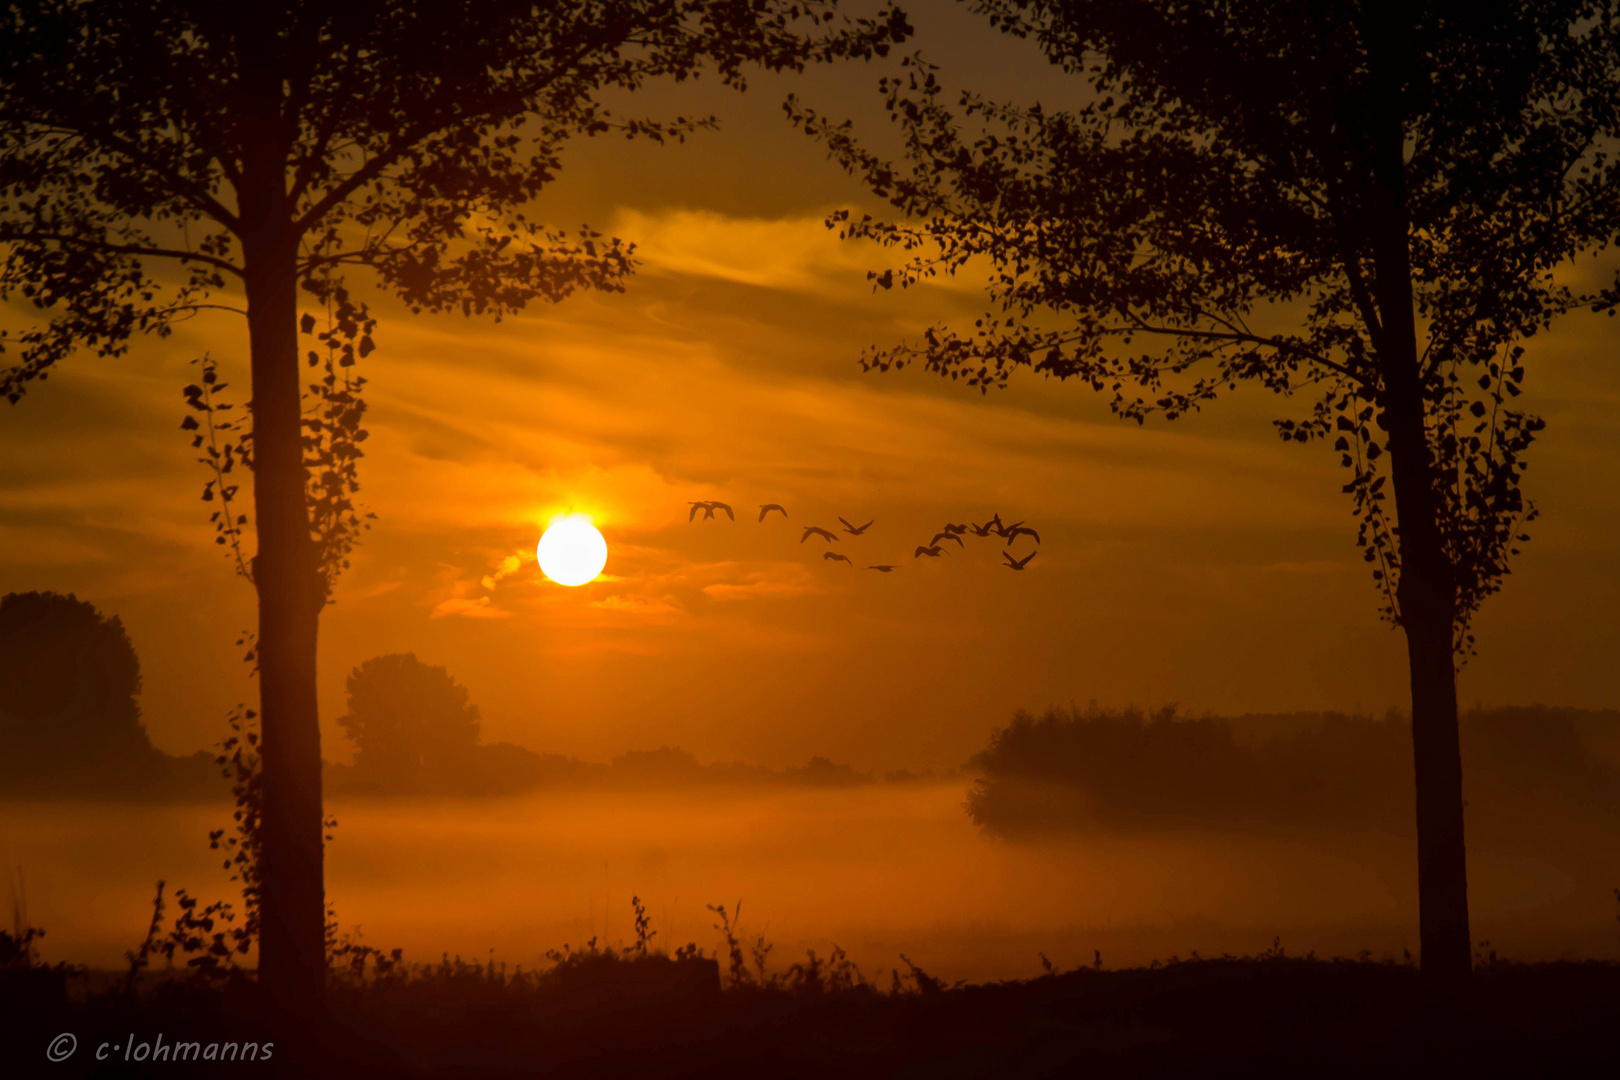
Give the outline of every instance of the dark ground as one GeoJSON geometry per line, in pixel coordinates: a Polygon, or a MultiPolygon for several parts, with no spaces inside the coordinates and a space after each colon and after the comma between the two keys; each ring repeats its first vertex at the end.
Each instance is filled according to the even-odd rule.
{"type": "Polygon", "coordinates": [[[1599,963],[1483,964],[1461,996],[1438,1001],[1425,993],[1416,970],[1407,964],[1273,956],[1192,960],[1127,970],[1078,970],[1021,982],[946,988],[919,972],[889,992],[848,981],[834,965],[721,992],[714,959],[593,959],[561,965],[546,975],[510,978],[490,967],[451,963],[363,983],[334,982],[327,1021],[304,1052],[280,1037],[272,1062],[124,1064],[115,1049],[99,1067],[93,1059],[100,1044],[136,1040],[263,1041],[274,1037],[257,1006],[250,978],[209,989],[185,980],[155,980],[132,998],[110,988],[91,992],[38,969],[1,977],[6,1076],[179,1075],[394,1076],[720,1077],[1325,1076],[1605,1076],[1620,1067],[1620,965],[1599,963]],[[77,1035],[77,1052],[62,1064],[47,1062],[46,1047],[62,1031],[77,1035]]]}

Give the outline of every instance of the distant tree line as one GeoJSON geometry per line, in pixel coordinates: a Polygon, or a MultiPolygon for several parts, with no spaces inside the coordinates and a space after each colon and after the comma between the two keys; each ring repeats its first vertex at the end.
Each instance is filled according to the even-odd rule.
{"type": "MultiPolygon", "coordinates": [[[[0,796],[147,799],[225,798],[229,794],[213,752],[200,751],[188,757],[172,757],[153,746],[140,715],[140,662],[121,620],[70,594],[12,593],[0,600],[0,796]]],[[[670,747],[629,752],[603,764],[507,743],[481,741],[481,711],[449,671],[406,653],[375,657],[354,668],[347,681],[347,712],[337,720],[357,752],[351,764],[325,764],[325,789],[341,795],[494,796],[553,787],[682,787],[712,785],[771,785],[846,787],[879,782],[879,777],[817,755],[801,766],[781,770],[738,763],[701,764],[690,752],[670,747]]],[[[894,783],[923,777],[902,770],[880,778],[894,783]]]]}
{"type": "MultiPolygon", "coordinates": [[[[1093,706],[1049,709],[1039,717],[1020,710],[969,763],[978,776],[968,795],[967,812],[986,832],[1004,836],[1025,836],[1098,827],[1287,825],[1384,831],[1407,836],[1414,828],[1410,733],[1405,716],[1375,717],[1330,713],[1179,718],[1173,707],[1150,713],[1133,709],[1109,711],[1093,706]]],[[[1556,817],[1561,828],[1541,836],[1570,831],[1581,817],[1620,826],[1620,713],[1539,706],[1474,709],[1463,714],[1463,755],[1470,779],[1467,793],[1471,821],[1486,817],[1527,829],[1556,817]]]]}
{"type": "MultiPolygon", "coordinates": [[[[875,782],[879,778],[817,756],[805,765],[784,770],[737,763],[701,764],[692,753],[672,747],[629,752],[608,763],[590,762],[558,754],[541,753],[507,742],[480,742],[481,716],[468,691],[442,667],[429,665],[408,653],[376,657],[356,667],[347,680],[348,709],[337,721],[357,748],[353,764],[327,766],[327,787],[333,794],[454,795],[496,795],[557,786],[678,787],[720,784],[783,784],[839,788],[875,782]]],[[[910,773],[893,773],[884,778],[896,781],[912,778],[910,773]]]]}

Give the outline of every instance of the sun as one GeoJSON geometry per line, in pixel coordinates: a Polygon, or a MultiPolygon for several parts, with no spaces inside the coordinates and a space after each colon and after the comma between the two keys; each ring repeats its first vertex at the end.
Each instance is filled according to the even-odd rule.
{"type": "Polygon", "coordinates": [[[557,514],[550,521],[537,546],[537,557],[541,570],[551,580],[564,586],[578,586],[588,583],[599,575],[605,565],[608,551],[605,539],[592,522],[591,516],[583,513],[557,514]]]}

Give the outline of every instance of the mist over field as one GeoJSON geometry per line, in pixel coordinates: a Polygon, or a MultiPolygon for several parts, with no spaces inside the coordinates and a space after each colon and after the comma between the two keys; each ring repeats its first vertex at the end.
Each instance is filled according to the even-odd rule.
{"type": "MultiPolygon", "coordinates": [[[[964,810],[970,776],[840,787],[747,786],[573,788],[489,798],[336,798],[329,807],[339,824],[328,850],[327,887],[342,930],[418,962],[437,961],[442,953],[544,967],[546,950],[597,939],[616,944],[632,939],[630,896],[644,900],[660,947],[694,942],[712,953],[722,944],[707,904],[741,905],[742,938],[765,936],[774,968],[841,945],[869,977],[884,979],[902,954],[947,981],[1023,978],[1041,973],[1040,952],[1061,968],[1092,964],[1096,949],[1110,968],[1188,954],[1253,953],[1280,939],[1290,953],[1401,955],[1416,946],[1416,888],[1411,839],[1399,832],[1265,823],[1221,827],[1083,822],[1040,838],[998,839],[983,833],[964,810]]],[[[99,967],[117,967],[144,933],[157,878],[206,900],[239,898],[207,842],[208,830],[229,824],[229,805],[12,801],[0,808],[0,859],[22,869],[30,921],[48,928],[46,955],[99,967]]],[[[1611,886],[1620,881],[1620,830],[1586,822],[1581,832],[1527,844],[1509,835],[1471,837],[1469,873],[1479,939],[1513,960],[1620,956],[1611,886]]]]}
{"type": "MultiPolygon", "coordinates": [[[[874,980],[907,958],[939,978],[977,982],[1039,975],[1044,964],[1128,966],[1185,954],[1258,954],[1278,940],[1295,954],[1403,956],[1418,952],[1410,728],[1404,718],[1324,713],[1182,717],[1174,710],[1053,709],[992,725],[979,753],[949,772],[864,771],[819,755],[791,768],[701,759],[674,746],[624,752],[605,763],[483,738],[480,709],[448,671],[396,653],[366,662],[349,677],[349,709],[335,720],[354,749],[351,762],[325,765],[326,812],[337,821],[326,859],[326,897],[339,933],[422,964],[448,954],[543,968],[552,949],[633,942],[632,896],[644,901],[657,947],[725,952],[710,905],[725,905],[749,950],[765,946],[775,968],[840,947],[874,980]]],[[[18,651],[4,687],[15,712],[0,765],[0,861],[13,871],[19,925],[45,927],[44,955],[96,968],[118,968],[147,931],[156,881],[203,901],[242,899],[209,832],[235,833],[230,789],[208,752],[174,758],[151,745],[133,698],[139,671],[119,625],[69,597],[7,597],[7,612],[32,606],[57,613],[25,639],[38,651],[79,625],[100,676],[84,690],[18,651]]],[[[1462,719],[1472,906],[1481,950],[1517,960],[1620,956],[1612,889],[1620,880],[1620,713],[1536,706],[1469,711],[1462,719]]]]}

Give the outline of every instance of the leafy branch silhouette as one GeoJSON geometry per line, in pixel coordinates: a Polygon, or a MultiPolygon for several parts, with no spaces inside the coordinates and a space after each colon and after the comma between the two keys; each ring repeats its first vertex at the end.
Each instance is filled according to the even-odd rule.
{"type": "MultiPolygon", "coordinates": [[[[322,302],[326,327],[317,333],[317,317],[306,312],[299,320],[300,333],[316,337],[319,346],[306,351],[305,362],[318,376],[306,386],[302,437],[308,516],[324,591],[328,603],[338,575],[350,566],[349,557],[363,532],[377,516],[357,506],[353,497],[360,487],[358,465],[368,433],[361,425],[368,406],[361,395],[367,380],[353,371],[357,361],[375,350],[372,334],[377,323],[363,303],[357,304],[343,285],[323,273],[308,286],[322,302]]],[[[217,360],[206,354],[192,362],[200,367],[200,379],[182,389],[186,405],[198,415],[185,415],[181,428],[193,433],[191,446],[204,452],[197,460],[212,474],[201,492],[202,501],[222,504],[209,516],[216,532],[215,543],[227,547],[239,575],[254,583],[253,561],[242,549],[249,517],[240,511],[240,484],[234,481],[237,467],[253,471],[251,412],[232,418],[236,405],[222,396],[229,385],[220,380],[217,360]]]]}
{"type": "Polygon", "coordinates": [[[321,346],[306,353],[307,367],[319,370],[319,379],[307,385],[309,407],[303,420],[304,463],[309,475],[306,498],[320,571],[328,602],[338,574],[349,568],[349,555],[376,514],[359,510],[352,498],[359,489],[358,463],[363,454],[359,446],[369,435],[361,425],[367,406],[361,395],[367,380],[353,371],[357,361],[369,355],[375,348],[372,335],[377,324],[364,303],[356,304],[343,284],[324,272],[313,277],[305,286],[322,301],[327,325],[316,334],[317,320],[307,313],[300,317],[299,329],[304,336],[314,334],[321,346]]]}
{"type": "Polygon", "coordinates": [[[221,507],[209,516],[216,531],[215,543],[228,547],[238,574],[252,583],[253,579],[251,564],[244,555],[242,545],[247,516],[236,511],[235,505],[240,486],[232,481],[238,464],[251,471],[251,429],[245,419],[225,418],[221,415],[233,411],[237,406],[217,398],[229,385],[219,381],[217,363],[207,353],[192,362],[201,368],[200,382],[186,385],[183,392],[187,405],[202,416],[201,423],[196,416],[186,415],[180,424],[183,430],[194,432],[191,445],[204,451],[198,461],[214,474],[204,486],[200,499],[205,502],[220,501],[221,507]]]}

